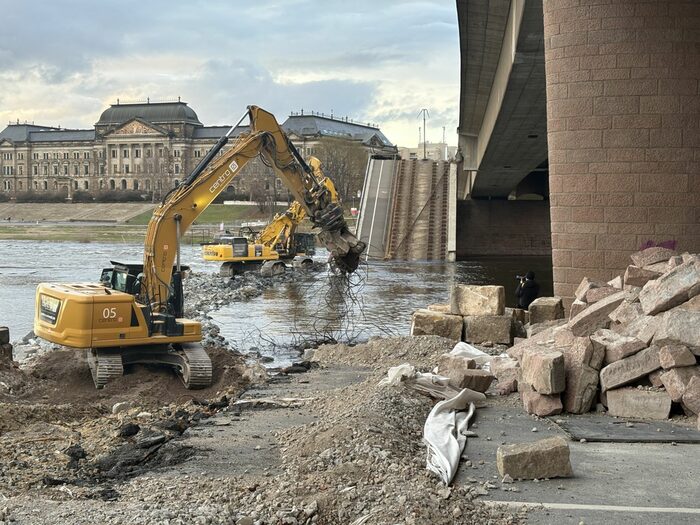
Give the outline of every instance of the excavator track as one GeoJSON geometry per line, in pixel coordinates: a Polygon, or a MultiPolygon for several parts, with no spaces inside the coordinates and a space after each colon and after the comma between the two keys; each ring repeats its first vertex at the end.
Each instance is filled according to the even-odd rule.
{"type": "Polygon", "coordinates": [[[180,345],[180,349],[176,351],[183,356],[183,363],[181,367],[181,377],[183,382],[188,389],[204,388],[210,385],[212,380],[212,364],[208,355],[201,345],[192,343],[180,345]]]}
{"type": "Polygon", "coordinates": [[[102,389],[110,381],[123,375],[123,366],[121,352],[107,349],[87,349],[87,358],[94,384],[97,389],[102,389]]]}

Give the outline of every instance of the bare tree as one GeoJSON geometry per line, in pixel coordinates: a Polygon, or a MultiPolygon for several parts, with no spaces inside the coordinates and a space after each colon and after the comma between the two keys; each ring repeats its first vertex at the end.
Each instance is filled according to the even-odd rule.
{"type": "Polygon", "coordinates": [[[317,156],[322,163],[322,169],[333,181],[342,199],[346,200],[356,194],[358,190],[362,189],[369,152],[360,142],[351,142],[328,138],[324,138],[319,145],[317,156]]]}

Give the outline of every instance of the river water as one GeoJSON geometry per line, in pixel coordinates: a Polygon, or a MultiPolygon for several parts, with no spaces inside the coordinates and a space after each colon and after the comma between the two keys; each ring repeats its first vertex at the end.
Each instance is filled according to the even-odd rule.
{"type": "MultiPolygon", "coordinates": [[[[403,335],[409,332],[411,312],[430,303],[446,302],[451,283],[480,284],[501,284],[505,286],[507,303],[513,304],[516,283],[515,275],[534,270],[542,287],[542,295],[552,295],[551,261],[545,257],[490,257],[452,263],[439,262],[369,261],[350,280],[350,286],[322,271],[269,288],[258,297],[224,306],[211,314],[225,336],[241,351],[258,350],[286,361],[291,357],[285,349],[291,344],[324,336],[361,341],[373,335],[403,335]]],[[[0,325],[10,326],[11,339],[20,339],[32,329],[35,287],[40,282],[96,281],[102,268],[110,266],[109,261],[141,262],[144,245],[39,241],[0,241],[0,325]]],[[[202,261],[199,245],[182,247],[182,261],[198,272],[218,273],[218,263],[202,261]]],[[[325,255],[321,249],[317,260],[325,260],[325,255]]]]}

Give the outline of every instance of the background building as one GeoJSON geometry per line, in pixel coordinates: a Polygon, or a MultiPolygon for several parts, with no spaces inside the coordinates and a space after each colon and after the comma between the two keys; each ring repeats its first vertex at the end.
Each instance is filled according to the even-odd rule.
{"type": "Polygon", "coordinates": [[[425,144],[420,142],[416,148],[402,147],[397,148],[400,157],[405,160],[418,159],[423,159],[425,154],[425,158],[436,161],[449,161],[454,159],[457,150],[456,146],[449,146],[445,142],[433,143],[429,141],[425,144]]]}
{"type": "MultiPolygon", "coordinates": [[[[9,124],[0,134],[0,191],[14,195],[27,192],[62,192],[69,198],[77,190],[91,193],[135,191],[159,199],[188,175],[230,126],[204,126],[188,104],[179,100],[170,102],[122,103],[118,101],[103,112],[92,130],[71,130],[18,122],[9,124]]],[[[377,152],[395,153],[396,149],[376,126],[314,113],[304,115],[303,111],[289,117],[282,126],[303,156],[314,155],[322,160],[325,170],[337,184],[342,197],[361,189],[368,155],[377,152]]],[[[251,200],[286,199],[287,193],[270,169],[254,158],[226,190],[237,197],[251,200]]],[[[235,137],[248,130],[248,126],[242,126],[234,131],[235,137]]]]}

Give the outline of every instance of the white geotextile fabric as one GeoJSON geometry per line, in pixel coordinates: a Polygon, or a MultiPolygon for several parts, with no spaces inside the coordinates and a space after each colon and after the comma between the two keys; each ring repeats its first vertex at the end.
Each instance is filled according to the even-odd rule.
{"type": "Polygon", "coordinates": [[[485,394],[468,389],[464,389],[454,397],[438,402],[428,415],[424,427],[424,440],[427,446],[427,468],[438,475],[446,486],[450,484],[458,468],[460,458],[466,443],[466,433],[471,419],[476,410],[475,401],[485,400],[485,394]]]}
{"type": "Polygon", "coordinates": [[[465,342],[458,342],[448,354],[473,359],[476,363],[478,365],[484,369],[488,369],[493,356],[492,356],[465,342]]]}
{"type": "MultiPolygon", "coordinates": [[[[466,444],[466,430],[475,411],[475,402],[484,401],[487,397],[482,393],[467,389],[458,390],[448,384],[448,378],[434,374],[416,372],[415,367],[407,363],[389,369],[386,378],[381,380],[380,385],[387,386],[396,386],[403,383],[407,386],[433,398],[443,399],[433,407],[426,420],[424,427],[424,441],[427,447],[427,468],[438,475],[446,486],[450,484],[457,470],[462,452],[466,444]]],[[[477,353],[481,352],[474,348],[477,353]]]]}

